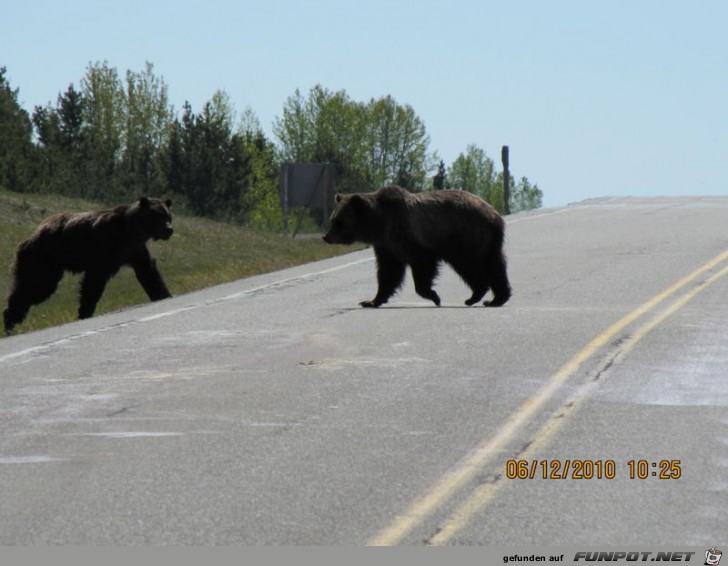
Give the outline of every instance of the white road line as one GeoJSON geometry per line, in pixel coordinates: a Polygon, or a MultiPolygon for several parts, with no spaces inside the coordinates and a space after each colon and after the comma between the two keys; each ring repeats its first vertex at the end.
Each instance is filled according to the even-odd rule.
{"type": "Polygon", "coordinates": [[[72,342],[91,336],[102,334],[106,332],[175,315],[204,307],[241,299],[266,289],[276,288],[293,282],[306,280],[315,277],[332,273],[358,265],[373,261],[373,257],[364,258],[322,270],[303,274],[282,279],[222,297],[204,301],[116,324],[68,336],[0,356],[0,363],[28,355],[42,352],[64,344],[72,342]]]}

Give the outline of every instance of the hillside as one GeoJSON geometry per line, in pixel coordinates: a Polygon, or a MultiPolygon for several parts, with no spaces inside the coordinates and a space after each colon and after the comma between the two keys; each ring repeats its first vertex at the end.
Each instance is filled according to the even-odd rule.
{"type": "MultiPolygon", "coordinates": [[[[328,257],[356,249],[352,247],[326,245],[318,238],[301,238],[293,240],[280,234],[253,231],[247,228],[194,217],[174,216],[175,235],[167,242],[152,242],[149,246],[172,293],[176,295],[250,276],[328,257]]],[[[29,236],[40,221],[52,214],[62,211],[88,211],[107,207],[93,202],[53,195],[19,194],[0,189],[0,294],[4,308],[10,281],[10,269],[17,244],[29,236]]],[[[56,294],[43,304],[32,309],[24,323],[17,328],[17,332],[25,332],[72,321],[76,318],[78,276],[67,274],[62,281],[56,294]]],[[[135,279],[132,270],[124,267],[110,282],[97,308],[97,315],[149,301],[135,279]]]]}

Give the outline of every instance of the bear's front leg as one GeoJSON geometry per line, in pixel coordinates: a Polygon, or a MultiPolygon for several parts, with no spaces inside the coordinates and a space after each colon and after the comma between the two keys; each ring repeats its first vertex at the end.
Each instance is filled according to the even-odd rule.
{"type": "Polygon", "coordinates": [[[395,257],[391,252],[379,246],[375,246],[374,250],[377,262],[377,272],[378,290],[376,296],[370,301],[363,301],[359,305],[366,308],[376,308],[386,303],[391,296],[399,289],[404,279],[406,265],[395,257]]]}
{"type": "Polygon", "coordinates": [[[89,318],[93,316],[96,306],[102,295],[111,274],[106,271],[98,269],[86,271],[81,281],[80,288],[78,318],[81,319],[89,318]]]}
{"type": "Polygon", "coordinates": [[[136,255],[130,262],[131,265],[139,282],[147,294],[150,300],[155,301],[161,300],[172,296],[156,266],[156,262],[151,256],[145,246],[136,255]]]}

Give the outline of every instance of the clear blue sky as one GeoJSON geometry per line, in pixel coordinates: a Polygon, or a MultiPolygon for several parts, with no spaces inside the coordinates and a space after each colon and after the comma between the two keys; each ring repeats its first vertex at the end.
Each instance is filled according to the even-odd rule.
{"type": "Polygon", "coordinates": [[[391,94],[400,104],[410,104],[428,128],[431,146],[448,165],[472,142],[485,150],[499,165],[501,145],[511,147],[511,172],[517,177],[526,176],[544,191],[546,206],[557,206],[592,197],[615,195],[728,194],[728,1],[617,0],[603,1],[368,0],[364,1],[287,0],[63,1],[1,0],[0,61],[26,110],[51,102],[72,82],[78,87],[89,62],[106,61],[123,76],[127,70],[141,71],[148,60],[168,85],[171,100],[178,112],[187,99],[197,112],[218,88],[227,92],[238,111],[251,106],[268,135],[288,96],[298,87],[304,94],[317,83],[331,90],[343,89],[356,101],[391,94]]]}

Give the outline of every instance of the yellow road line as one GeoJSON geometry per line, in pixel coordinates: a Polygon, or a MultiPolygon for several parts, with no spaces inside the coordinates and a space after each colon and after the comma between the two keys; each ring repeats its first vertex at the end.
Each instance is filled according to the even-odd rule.
{"type": "Polygon", "coordinates": [[[593,339],[553,375],[549,379],[546,384],[514,411],[495,435],[486,439],[472,450],[407,509],[402,515],[398,515],[392,523],[366,544],[370,546],[383,546],[396,545],[435,511],[458,490],[475,476],[490,459],[510,441],[515,437],[518,432],[581,366],[625,328],[701,275],[728,259],[728,249],[699,268],[684,277],[609,327],[593,339]]]}
{"type": "MultiPolygon", "coordinates": [[[[441,524],[436,533],[427,543],[433,546],[444,545],[495,497],[498,492],[507,482],[501,480],[481,485],[445,522],[441,524]]],[[[602,380],[592,379],[581,386],[571,398],[562,405],[561,410],[557,411],[541,429],[532,437],[527,449],[518,455],[519,459],[530,460],[537,456],[547,442],[563,427],[567,420],[580,406],[602,380]]],[[[681,296],[662,312],[639,328],[610,355],[610,369],[623,360],[630,351],[646,336],[667,318],[682,308],[700,292],[728,273],[728,265],[718,272],[712,275],[698,286],[681,296]]]]}

